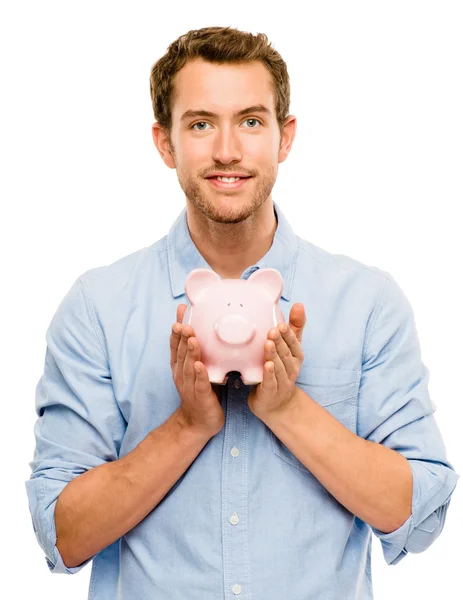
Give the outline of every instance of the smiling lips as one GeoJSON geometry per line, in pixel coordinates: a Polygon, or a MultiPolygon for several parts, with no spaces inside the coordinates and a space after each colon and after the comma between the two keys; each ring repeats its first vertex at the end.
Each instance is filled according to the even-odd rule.
{"type": "Polygon", "coordinates": [[[235,177],[242,178],[246,178],[250,176],[243,174],[245,173],[233,172],[225,172],[215,171],[210,174],[207,178],[214,178],[219,177],[228,178],[235,177]]]}
{"type": "Polygon", "coordinates": [[[235,189],[240,188],[245,184],[248,179],[251,179],[251,177],[247,176],[240,177],[240,178],[230,182],[224,181],[219,180],[216,176],[208,177],[207,180],[215,187],[219,189],[235,189]]]}

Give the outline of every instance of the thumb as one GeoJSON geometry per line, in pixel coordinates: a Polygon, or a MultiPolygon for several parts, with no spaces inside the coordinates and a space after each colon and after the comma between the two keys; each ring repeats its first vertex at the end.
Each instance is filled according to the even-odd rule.
{"type": "Polygon", "coordinates": [[[305,306],[301,303],[297,303],[292,306],[289,317],[289,323],[297,338],[301,342],[303,330],[307,321],[305,311],[305,306]]]}

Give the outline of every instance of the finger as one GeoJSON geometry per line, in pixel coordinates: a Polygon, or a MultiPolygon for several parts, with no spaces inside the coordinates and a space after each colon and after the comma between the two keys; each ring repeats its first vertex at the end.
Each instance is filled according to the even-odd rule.
{"type": "Polygon", "coordinates": [[[178,322],[182,323],[185,312],[187,308],[187,305],[185,304],[180,304],[177,306],[176,317],[178,322]]]}
{"type": "Polygon", "coordinates": [[[277,352],[274,342],[271,340],[267,340],[266,344],[267,348],[267,360],[272,362],[274,366],[273,376],[277,385],[283,385],[285,382],[285,378],[288,379],[288,374],[285,365],[280,357],[277,352]]]}
{"type": "Polygon", "coordinates": [[[189,386],[194,386],[195,380],[195,371],[193,365],[196,359],[194,355],[197,348],[197,342],[194,337],[189,337],[186,343],[187,350],[186,355],[183,366],[183,381],[189,386]]]}
{"type": "Polygon", "coordinates": [[[181,336],[181,325],[177,322],[173,324],[170,339],[171,367],[175,365],[177,361],[178,348],[181,336]]]}
{"type": "Polygon", "coordinates": [[[171,336],[170,340],[171,362],[171,368],[177,363],[178,357],[178,351],[179,345],[181,341],[182,323],[183,319],[187,306],[186,304],[181,304],[177,306],[176,317],[177,321],[173,324],[171,336]]]}
{"type": "Polygon", "coordinates": [[[304,357],[302,348],[301,343],[298,338],[296,334],[290,326],[289,328],[287,323],[278,323],[278,329],[282,338],[288,347],[292,357],[299,358],[302,362],[304,357]]]}
{"type": "Polygon", "coordinates": [[[177,354],[177,363],[182,372],[183,370],[183,365],[185,361],[185,358],[187,354],[187,342],[190,335],[191,327],[183,325],[181,329],[180,341],[179,342],[177,354]]]}
{"type": "Polygon", "coordinates": [[[275,367],[273,361],[268,360],[264,363],[263,372],[263,379],[261,384],[263,389],[269,391],[273,391],[277,389],[277,381],[275,377],[275,367]]]}
{"type": "Polygon", "coordinates": [[[195,375],[195,389],[197,394],[207,395],[210,391],[211,385],[209,379],[207,370],[203,364],[199,361],[194,361],[195,375]]]}
{"type": "Polygon", "coordinates": [[[189,336],[194,336],[195,332],[192,326],[191,325],[183,324],[184,315],[187,309],[187,305],[185,304],[180,304],[177,308],[177,322],[181,323],[182,325],[183,331],[187,331],[189,336]]]}
{"type": "Polygon", "coordinates": [[[301,303],[297,303],[292,306],[289,317],[289,324],[297,339],[301,342],[302,338],[303,330],[307,321],[305,313],[305,306],[301,303]]]}
{"type": "Polygon", "coordinates": [[[294,358],[288,345],[281,335],[278,329],[276,329],[276,333],[273,333],[271,338],[275,345],[276,351],[277,354],[283,364],[286,371],[289,377],[295,376],[295,370],[294,358]]]}

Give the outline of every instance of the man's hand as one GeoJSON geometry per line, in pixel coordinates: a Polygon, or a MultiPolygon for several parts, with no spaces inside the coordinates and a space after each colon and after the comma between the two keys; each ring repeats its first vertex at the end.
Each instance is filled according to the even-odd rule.
{"type": "Polygon", "coordinates": [[[263,372],[263,381],[251,389],[248,398],[248,404],[250,409],[257,417],[262,418],[287,407],[290,403],[296,388],[295,383],[304,359],[301,343],[303,330],[306,323],[305,308],[301,303],[297,303],[292,306],[289,317],[289,324],[283,323],[269,330],[264,349],[264,356],[265,360],[263,372]]]}
{"type": "Polygon", "coordinates": [[[200,360],[201,356],[199,343],[191,326],[182,324],[183,318],[187,305],[181,303],[177,308],[177,322],[173,324],[170,339],[170,349],[171,353],[170,364],[175,384],[181,399],[180,415],[184,424],[202,433],[206,433],[211,437],[219,432],[223,427],[225,420],[224,412],[220,404],[217,392],[211,385],[206,367],[200,360]],[[196,372],[195,367],[200,371],[196,372]]]}

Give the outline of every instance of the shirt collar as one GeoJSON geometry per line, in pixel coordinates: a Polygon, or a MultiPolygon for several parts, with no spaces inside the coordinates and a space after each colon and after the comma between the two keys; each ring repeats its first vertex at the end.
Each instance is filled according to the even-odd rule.
{"type": "MultiPolygon", "coordinates": [[[[200,253],[191,238],[187,221],[187,211],[186,206],[172,225],[167,236],[167,257],[172,295],[175,299],[185,293],[185,284],[187,276],[194,268],[212,268],[200,253]]],[[[283,289],[281,295],[286,301],[290,301],[292,285],[294,276],[298,246],[296,236],[279,206],[273,201],[275,215],[278,221],[271,247],[265,255],[256,263],[250,266],[242,273],[241,278],[246,280],[257,268],[275,268],[281,273],[283,280],[283,289]]]]}

